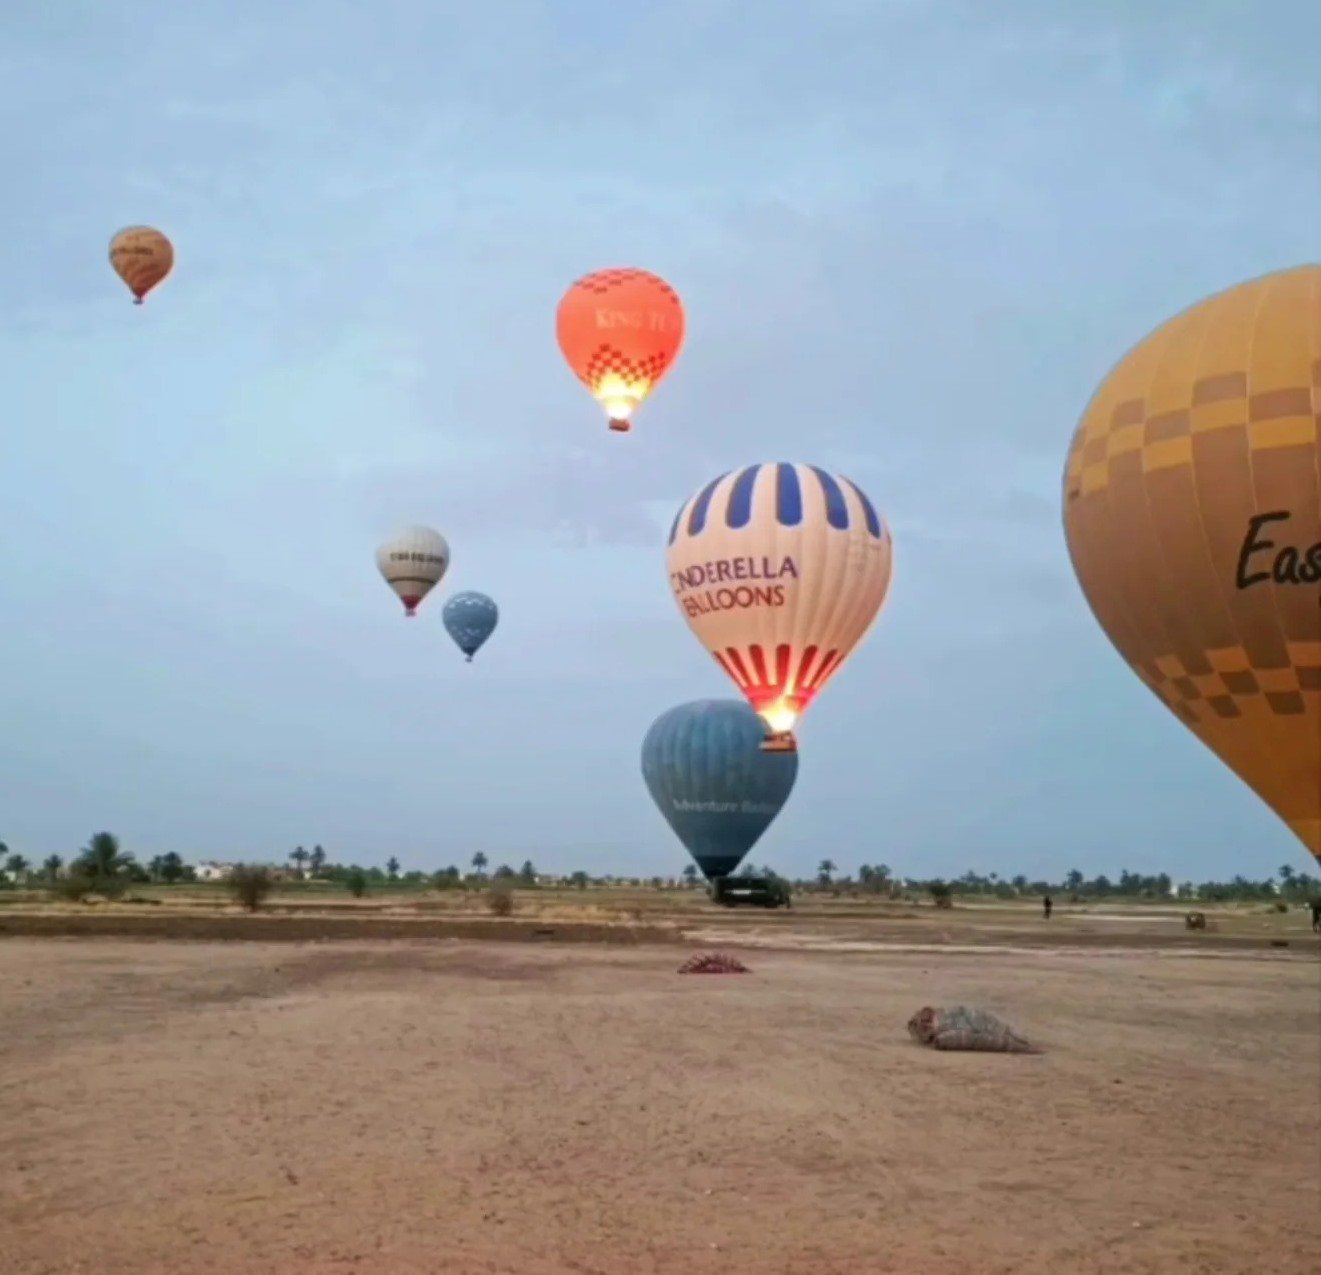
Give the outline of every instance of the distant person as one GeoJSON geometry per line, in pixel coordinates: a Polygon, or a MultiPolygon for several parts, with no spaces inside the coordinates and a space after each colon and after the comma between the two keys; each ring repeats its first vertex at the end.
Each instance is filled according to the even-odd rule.
{"type": "Polygon", "coordinates": [[[1053,902],[1051,896],[1047,895],[1043,897],[1043,919],[1050,919],[1053,908],[1053,902]]]}
{"type": "Polygon", "coordinates": [[[1310,908],[1312,923],[1311,929],[1315,933],[1321,933],[1321,898],[1310,901],[1310,908]]]}

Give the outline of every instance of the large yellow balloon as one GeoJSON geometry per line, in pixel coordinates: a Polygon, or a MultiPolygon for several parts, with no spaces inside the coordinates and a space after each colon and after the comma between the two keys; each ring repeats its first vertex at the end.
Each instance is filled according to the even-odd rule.
{"type": "Polygon", "coordinates": [[[1151,690],[1285,821],[1321,861],[1321,266],[1309,265],[1252,280],[1211,297],[1167,322],[1125,356],[1092,398],[1073,438],[1064,478],[1064,522],[1069,549],[1082,589],[1104,632],[1151,690]]]}
{"type": "Polygon", "coordinates": [[[112,267],[132,292],[135,304],[142,305],[143,298],[170,273],[174,262],[174,250],[170,241],[160,230],[145,226],[132,226],[121,230],[114,235],[110,243],[109,258],[112,267]]]}

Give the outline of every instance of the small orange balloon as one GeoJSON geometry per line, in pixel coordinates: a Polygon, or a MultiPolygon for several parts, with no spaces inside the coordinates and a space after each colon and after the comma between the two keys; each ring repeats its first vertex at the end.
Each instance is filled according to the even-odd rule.
{"type": "Polygon", "coordinates": [[[642,269],[622,268],[599,271],[581,278],[570,287],[559,304],[556,323],[557,339],[568,365],[606,412],[611,430],[628,431],[632,415],[673,364],[684,338],[685,318],[682,303],[676,291],[663,279],[642,269]]]}
{"type": "Polygon", "coordinates": [[[134,226],[120,230],[110,241],[109,260],[114,270],[133,293],[134,303],[140,305],[147,294],[168,276],[174,263],[174,252],[170,240],[160,231],[148,226],[134,226]]]}

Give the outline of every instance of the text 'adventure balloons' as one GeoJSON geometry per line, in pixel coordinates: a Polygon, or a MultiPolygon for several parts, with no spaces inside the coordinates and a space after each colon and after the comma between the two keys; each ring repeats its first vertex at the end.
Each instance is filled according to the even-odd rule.
{"type": "Polygon", "coordinates": [[[1123,357],[1091,399],[1073,438],[1064,473],[1063,514],[1068,547],[1082,590],[1102,630],[1150,690],[1281,818],[1321,861],[1321,395],[1321,266],[1310,265],[1248,281],[1204,300],[1170,320],[1123,357]]]}
{"type": "Polygon", "coordinates": [[[443,577],[450,562],[450,551],[444,536],[431,528],[417,526],[404,529],[376,550],[377,566],[387,583],[402,601],[407,617],[415,615],[417,607],[443,577]]]}
{"type": "Polygon", "coordinates": [[[711,481],[681,508],[670,532],[667,567],[674,597],[689,626],[774,732],[765,747],[793,749],[793,725],[851,653],[879,613],[890,587],[893,553],[890,532],[868,499],[854,483],[810,465],[772,463],[753,465],[711,481]]]}
{"type": "Polygon", "coordinates": [[[109,249],[109,259],[112,267],[133,294],[134,304],[141,305],[145,296],[169,275],[174,263],[174,251],[170,240],[160,231],[148,226],[133,226],[121,230],[112,237],[109,249]]]}
{"type": "Polygon", "coordinates": [[[660,716],[648,730],[641,748],[643,778],[658,808],[708,880],[732,873],[782,809],[793,788],[799,766],[796,753],[767,753],[760,748],[765,731],[759,718],[745,703],[735,700],[704,700],[678,705],[660,716]]]}
{"type": "Polygon", "coordinates": [[[447,599],[442,610],[442,623],[469,663],[495,630],[500,616],[495,602],[485,594],[469,591],[456,594],[447,599]]]}
{"type": "Polygon", "coordinates": [[[676,291],[660,277],[641,269],[607,269],[589,275],[572,284],[558,306],[556,325],[558,343],[569,366],[606,412],[611,430],[628,431],[632,415],[672,365],[682,344],[685,326],[684,308],[676,291]]]}

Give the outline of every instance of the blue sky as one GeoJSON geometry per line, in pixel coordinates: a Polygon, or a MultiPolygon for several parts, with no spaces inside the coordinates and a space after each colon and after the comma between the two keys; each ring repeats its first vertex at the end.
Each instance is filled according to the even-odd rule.
{"type": "Polygon", "coordinates": [[[1177,309],[1236,280],[1321,255],[1321,9],[1310,0],[1117,0],[1077,7],[1022,1],[605,4],[251,1],[14,0],[0,17],[0,238],[8,248],[0,283],[0,615],[0,838],[32,857],[72,852],[103,827],[140,855],[273,859],[318,841],[337,859],[433,868],[472,856],[599,872],[676,872],[687,862],[642,785],[637,750],[653,717],[679,701],[733,692],[684,625],[665,587],[663,533],[673,509],[709,476],[743,462],[801,459],[847,472],[888,515],[897,540],[897,580],[882,619],[801,725],[801,776],[788,808],[752,855],[788,871],[882,861],[904,874],[1161,870],[1198,879],[1310,865],[1299,843],[1138,682],[1099,632],[1072,577],[1059,522],[1059,470],[1085,400],[1122,351],[1177,309]],[[655,269],[680,288],[690,316],[687,348],[626,439],[608,434],[554,346],[553,311],[563,287],[585,271],[619,263],[655,269]],[[440,630],[438,596],[407,624],[372,564],[377,540],[415,520],[443,530],[455,557],[444,587],[485,589],[502,605],[501,630],[469,667],[440,630]],[[136,311],[104,260],[109,234],[134,221],[160,225],[178,246],[176,275],[136,311]]]}

